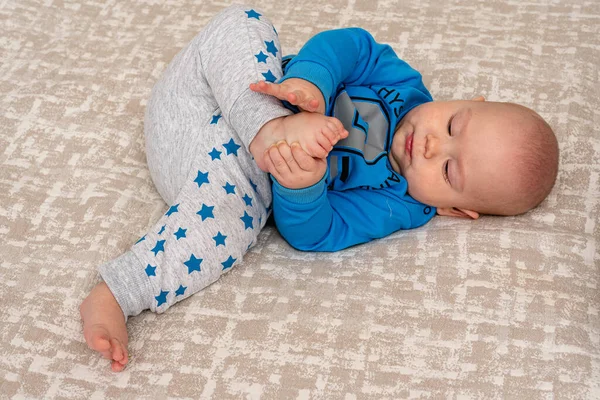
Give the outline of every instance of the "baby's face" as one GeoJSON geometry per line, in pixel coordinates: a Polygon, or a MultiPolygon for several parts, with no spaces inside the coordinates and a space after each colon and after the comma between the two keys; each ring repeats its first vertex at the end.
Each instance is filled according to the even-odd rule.
{"type": "MultiPolygon", "coordinates": [[[[418,201],[438,208],[438,213],[444,215],[455,215],[446,211],[456,208],[463,210],[476,210],[483,199],[493,198],[494,194],[511,184],[511,162],[514,158],[515,141],[510,139],[511,135],[504,134],[511,123],[510,115],[495,103],[474,100],[468,101],[429,102],[412,109],[401,121],[394,136],[389,160],[393,168],[407,179],[409,194],[418,201]]],[[[465,216],[478,217],[477,213],[470,214],[467,212],[465,216]]]]}

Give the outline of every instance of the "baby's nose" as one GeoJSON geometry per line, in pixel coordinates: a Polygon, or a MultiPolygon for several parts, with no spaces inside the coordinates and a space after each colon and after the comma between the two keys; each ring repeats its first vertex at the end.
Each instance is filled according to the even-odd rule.
{"type": "Polygon", "coordinates": [[[434,157],[437,153],[439,145],[439,141],[437,138],[430,134],[429,133],[426,137],[425,152],[424,157],[428,159],[434,157]]]}

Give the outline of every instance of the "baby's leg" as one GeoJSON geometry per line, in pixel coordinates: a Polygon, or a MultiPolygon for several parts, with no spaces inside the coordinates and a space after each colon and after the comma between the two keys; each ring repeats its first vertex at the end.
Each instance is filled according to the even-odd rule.
{"type": "Polygon", "coordinates": [[[157,224],[127,252],[99,268],[104,281],[93,290],[80,308],[84,324],[84,333],[89,346],[113,360],[113,370],[122,370],[127,361],[127,335],[125,325],[126,319],[148,308],[159,313],[218,279],[223,272],[240,263],[244,254],[254,242],[267,217],[271,199],[269,178],[254,163],[247,149],[254,136],[263,125],[274,118],[291,114],[277,99],[249,91],[248,84],[272,75],[276,78],[281,77],[280,46],[273,28],[260,11],[248,7],[232,6],[219,14],[176,56],[154,88],[147,106],[145,125],[148,163],[152,178],[161,196],[171,206],[157,224]]]}
{"type": "Polygon", "coordinates": [[[240,263],[244,254],[254,243],[267,218],[271,201],[270,185],[267,175],[256,166],[249,153],[242,149],[241,139],[223,119],[217,124],[211,124],[211,118],[203,122],[204,127],[196,132],[206,139],[204,145],[198,147],[198,153],[193,165],[176,199],[151,230],[132,246],[131,250],[115,260],[100,266],[100,273],[117,300],[126,318],[147,309],[161,313],[173,304],[204,288],[218,279],[223,272],[240,263]]]}
{"type": "Polygon", "coordinates": [[[204,137],[195,135],[201,119],[211,116],[213,124],[219,124],[221,118],[227,121],[240,136],[242,150],[247,150],[260,128],[267,122],[275,118],[292,114],[277,98],[249,90],[250,83],[265,79],[275,80],[282,76],[281,57],[281,47],[273,26],[260,10],[251,7],[231,6],[216,15],[190,43],[177,54],[153,89],[147,105],[144,124],[148,165],[157,189],[167,204],[171,204],[181,188],[197,152],[196,147],[205,142],[204,137]]]}

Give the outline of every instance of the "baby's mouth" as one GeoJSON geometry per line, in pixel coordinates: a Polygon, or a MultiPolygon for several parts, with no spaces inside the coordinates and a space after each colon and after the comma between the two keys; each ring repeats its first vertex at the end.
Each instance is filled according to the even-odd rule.
{"type": "Polygon", "coordinates": [[[405,154],[409,156],[412,161],[413,138],[414,134],[413,132],[406,137],[405,144],[405,154]]]}

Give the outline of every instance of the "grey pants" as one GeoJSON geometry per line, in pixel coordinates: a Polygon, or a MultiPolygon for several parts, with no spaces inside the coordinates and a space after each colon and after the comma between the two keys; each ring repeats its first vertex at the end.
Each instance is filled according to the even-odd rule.
{"type": "Polygon", "coordinates": [[[175,303],[208,286],[241,261],[267,220],[271,202],[271,190],[268,176],[257,167],[247,148],[261,127],[274,118],[292,114],[277,99],[250,91],[248,87],[251,82],[279,79],[282,75],[280,45],[275,29],[259,9],[242,6],[231,6],[215,16],[201,32],[177,54],[153,89],[147,106],[144,124],[148,167],[157,190],[170,207],[152,228],[123,255],[100,266],[99,272],[120,305],[126,319],[146,309],[161,313],[175,303]]]}

